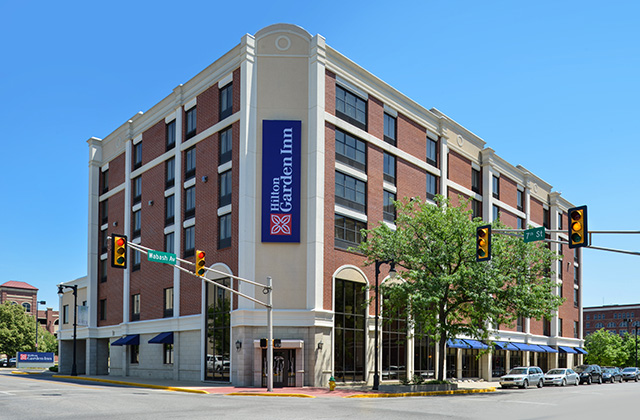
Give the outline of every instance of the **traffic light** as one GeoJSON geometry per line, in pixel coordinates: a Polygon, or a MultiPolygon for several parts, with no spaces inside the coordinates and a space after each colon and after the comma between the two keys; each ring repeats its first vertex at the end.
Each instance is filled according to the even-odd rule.
{"type": "Polygon", "coordinates": [[[576,207],[568,209],[569,224],[568,225],[569,248],[575,248],[587,246],[589,245],[588,240],[587,215],[587,207],[585,204],[584,206],[576,207]]]}
{"type": "Polygon", "coordinates": [[[268,348],[267,347],[268,342],[266,338],[261,338],[260,341],[260,347],[264,349],[264,348],[268,348]]]}
{"type": "Polygon", "coordinates": [[[117,268],[127,269],[127,236],[115,234],[111,235],[112,242],[111,246],[112,252],[111,266],[117,268]]]}
{"type": "Polygon", "coordinates": [[[477,228],[476,237],[476,261],[478,262],[483,261],[487,261],[491,259],[491,225],[485,225],[477,228]]]}
{"type": "Polygon", "coordinates": [[[205,257],[206,255],[204,251],[197,250],[196,253],[196,275],[201,276],[203,276],[206,270],[205,269],[205,257]]]}
{"type": "Polygon", "coordinates": [[[281,339],[273,339],[273,347],[276,348],[281,348],[281,339]]]}

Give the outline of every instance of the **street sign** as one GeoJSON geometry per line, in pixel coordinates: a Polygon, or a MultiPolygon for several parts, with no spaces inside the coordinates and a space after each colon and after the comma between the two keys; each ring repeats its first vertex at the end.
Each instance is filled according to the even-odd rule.
{"type": "Polygon", "coordinates": [[[174,265],[176,264],[176,254],[152,250],[149,250],[147,255],[148,261],[174,265]]]}
{"type": "Polygon", "coordinates": [[[529,229],[524,231],[524,241],[525,243],[543,240],[545,239],[545,228],[544,226],[542,227],[535,228],[529,229]]]}

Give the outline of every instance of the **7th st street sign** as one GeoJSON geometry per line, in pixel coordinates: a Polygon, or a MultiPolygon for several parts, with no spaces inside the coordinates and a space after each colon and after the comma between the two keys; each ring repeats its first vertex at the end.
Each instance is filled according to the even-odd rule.
{"type": "Polygon", "coordinates": [[[543,227],[537,227],[539,228],[535,228],[529,229],[524,231],[524,241],[525,243],[544,240],[546,235],[545,234],[545,228],[543,227]]]}
{"type": "Polygon", "coordinates": [[[176,254],[169,253],[158,251],[153,250],[149,250],[147,254],[148,261],[161,263],[175,265],[177,260],[176,259],[176,254]]]}

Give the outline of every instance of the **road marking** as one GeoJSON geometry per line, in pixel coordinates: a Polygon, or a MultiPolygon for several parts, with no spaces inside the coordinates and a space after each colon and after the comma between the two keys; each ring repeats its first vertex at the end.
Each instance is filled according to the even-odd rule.
{"type": "Polygon", "coordinates": [[[504,400],[499,402],[506,403],[527,404],[534,405],[555,406],[559,405],[554,403],[534,402],[528,401],[510,400],[504,400]]]}

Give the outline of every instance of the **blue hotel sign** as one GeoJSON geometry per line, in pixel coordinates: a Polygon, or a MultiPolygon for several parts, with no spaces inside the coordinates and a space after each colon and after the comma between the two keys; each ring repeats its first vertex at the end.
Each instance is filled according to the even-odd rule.
{"type": "Polygon", "coordinates": [[[300,225],[301,145],[301,121],[269,120],[263,120],[262,163],[262,242],[300,243],[300,225]]]}

